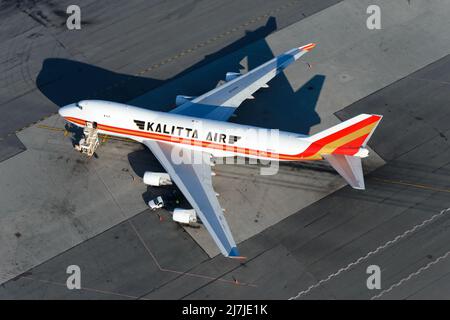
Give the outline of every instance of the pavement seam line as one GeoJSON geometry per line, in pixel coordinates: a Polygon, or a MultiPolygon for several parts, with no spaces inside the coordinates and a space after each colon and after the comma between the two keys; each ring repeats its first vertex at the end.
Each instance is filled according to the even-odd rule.
{"type": "Polygon", "coordinates": [[[382,245],[378,247],[374,250],[369,252],[365,255],[350,263],[346,266],[331,274],[329,276],[310,286],[306,289],[300,292],[295,296],[290,297],[288,300],[295,300],[308,293],[312,290],[318,287],[341,274],[342,273],[357,265],[363,261],[366,260],[373,255],[390,246],[401,240],[414,232],[447,213],[450,212],[450,208],[447,208],[434,215],[409,229],[403,233],[397,236],[393,239],[386,242],[382,245]]]}
{"type": "MultiPolygon", "coordinates": [[[[139,142],[126,138],[118,137],[104,134],[99,134],[99,137],[102,143],[106,143],[109,140],[116,140],[118,141],[136,144],[139,142]]],[[[51,131],[62,132],[70,132],[63,128],[57,127],[40,124],[36,124],[36,128],[43,129],[51,131]]]]}
{"type": "MultiPolygon", "coordinates": [[[[288,8],[299,2],[298,0],[295,0],[290,2],[257,17],[251,19],[239,25],[221,33],[219,35],[213,36],[189,48],[181,50],[181,51],[159,62],[153,64],[148,67],[134,73],[134,76],[142,75],[148,72],[159,68],[184,56],[189,53],[192,53],[203,47],[216,41],[226,36],[236,32],[249,26],[250,25],[270,16],[271,15],[288,8]]],[[[103,90],[95,92],[94,95],[111,89],[111,85],[103,90]]],[[[127,81],[129,80],[123,80],[123,83],[127,81]]]]}
{"type": "MultiPolygon", "coordinates": [[[[84,287],[83,286],[79,289],[82,290],[99,293],[104,294],[119,296],[128,298],[137,299],[141,297],[124,294],[119,293],[110,291],[92,288],[84,287]]],[[[41,282],[41,283],[45,283],[64,287],[67,287],[67,284],[65,283],[58,282],[40,279],[32,278],[34,277],[24,276],[19,276],[22,278],[29,280],[41,282]]],[[[141,298],[144,299],[146,298],[141,298]]]]}
{"type": "Polygon", "coordinates": [[[142,244],[151,257],[154,261],[160,271],[173,273],[181,275],[185,275],[200,278],[208,279],[214,281],[219,281],[236,285],[249,286],[257,287],[256,286],[256,285],[249,283],[242,282],[236,283],[235,281],[229,280],[219,277],[214,277],[206,275],[199,274],[188,272],[180,271],[169,269],[162,267],[158,261],[153,253],[147,245],[134,225],[129,219],[128,221],[142,244]]]}
{"type": "MultiPolygon", "coordinates": [[[[191,48],[185,49],[174,55],[160,62],[154,64],[133,74],[135,76],[139,76],[144,74],[148,72],[159,68],[184,56],[189,53],[192,53],[205,46],[206,45],[213,43],[227,35],[234,33],[262,19],[294,5],[294,4],[299,2],[299,0],[294,0],[276,9],[274,9],[265,14],[261,15],[246,22],[238,26],[221,33],[221,34],[211,37],[206,40],[202,42],[197,44],[191,48]]],[[[103,92],[108,91],[112,89],[120,84],[125,84],[130,78],[128,80],[124,79],[118,83],[113,84],[99,91],[93,92],[93,97],[103,92]]],[[[18,133],[31,125],[37,123],[34,122],[6,135],[7,136],[18,133]]],[[[49,117],[58,112],[55,112],[48,115],[41,119],[41,121],[49,117]]],[[[56,41],[59,42],[59,40],[55,38],[56,41]]]]}
{"type": "MultiPolygon", "coordinates": [[[[440,192],[450,193],[450,189],[445,189],[437,187],[430,185],[422,184],[400,180],[395,180],[387,179],[379,177],[373,177],[373,180],[384,183],[389,184],[400,185],[433,191],[440,192]]],[[[139,143],[135,141],[127,138],[116,137],[104,134],[98,134],[101,139],[102,143],[106,143],[109,140],[114,140],[131,143],[139,143]]],[[[62,128],[56,127],[40,124],[35,123],[36,127],[42,129],[53,131],[57,131],[64,132],[68,130],[62,128]]]]}
{"type": "Polygon", "coordinates": [[[401,185],[406,186],[422,189],[440,192],[450,193],[450,189],[437,188],[432,186],[428,185],[421,184],[408,182],[400,180],[395,180],[373,177],[373,180],[389,184],[401,185]]]}
{"type": "MultiPolygon", "coordinates": [[[[43,279],[39,279],[28,275],[20,275],[16,276],[15,275],[11,273],[7,273],[3,272],[0,276],[5,276],[6,279],[10,280],[15,281],[22,278],[27,280],[40,282],[43,283],[54,285],[56,286],[67,287],[67,284],[65,283],[43,279]],[[9,276],[15,276],[14,278],[9,278],[9,276]]],[[[81,286],[80,290],[82,290],[100,293],[104,294],[108,294],[112,295],[119,296],[136,299],[140,298],[140,297],[124,294],[119,293],[111,291],[104,290],[87,287],[81,286]]],[[[4,284],[3,282],[2,285],[4,284]]]]}
{"type": "MultiPolygon", "coordinates": [[[[264,250],[253,257],[249,259],[246,259],[245,262],[241,262],[240,265],[235,267],[230,270],[226,271],[222,274],[222,278],[225,275],[230,274],[234,271],[245,266],[249,263],[253,261],[257,258],[277,247],[279,245],[275,245],[264,250]]],[[[209,282],[203,285],[198,288],[194,289],[180,298],[181,299],[179,300],[184,299],[203,288],[214,282],[212,281],[209,282]]],[[[248,284],[249,286],[258,287],[257,285],[253,284],[248,284]]],[[[237,283],[235,282],[235,284],[243,284],[241,283],[237,283]]],[[[237,281],[237,280],[232,276],[234,280],[237,281]]]]}
{"type": "MultiPolygon", "coordinates": [[[[195,277],[206,278],[214,281],[215,280],[233,284],[237,285],[248,286],[256,286],[248,283],[237,283],[230,280],[203,275],[186,272],[167,269],[163,268],[143,240],[141,236],[137,230],[132,222],[128,218],[128,221],[141,242],[156,264],[159,270],[165,272],[170,272],[182,275],[186,275],[195,277]]],[[[108,291],[92,288],[82,287],[83,290],[95,292],[120,296],[136,299],[141,299],[148,300],[144,297],[140,297],[117,293],[116,292],[108,291]]],[[[61,286],[65,286],[66,284],[43,279],[38,279],[28,276],[20,276],[19,274],[19,278],[23,278],[29,280],[61,286]]],[[[115,198],[112,193],[102,179],[98,174],[96,170],[94,170],[101,181],[109,192],[114,201],[119,208],[123,216],[124,216],[123,210],[117,202],[115,198]]]]}
{"type": "Polygon", "coordinates": [[[95,168],[94,169],[95,173],[106,189],[109,193],[114,202],[119,209],[121,214],[126,221],[128,221],[139,240],[149,254],[152,259],[157,266],[160,271],[164,272],[168,272],[177,274],[190,276],[200,278],[204,278],[212,280],[215,280],[232,284],[244,286],[255,286],[255,285],[248,283],[241,282],[237,283],[233,281],[221,278],[204,275],[181,271],[164,268],[160,264],[156,257],[147,245],[135,226],[134,225],[131,220],[131,218],[127,218],[122,208],[107,185],[106,184],[95,168]]]}
{"type": "Polygon", "coordinates": [[[369,300],[374,300],[379,298],[385,294],[391,291],[395,288],[398,287],[412,278],[419,275],[419,274],[428,269],[432,266],[438,263],[449,256],[450,255],[450,251],[448,251],[443,255],[442,255],[433,261],[428,263],[427,265],[420,268],[417,271],[410,274],[396,283],[390,286],[389,288],[382,291],[378,294],[370,298],[372,299],[369,300]]]}

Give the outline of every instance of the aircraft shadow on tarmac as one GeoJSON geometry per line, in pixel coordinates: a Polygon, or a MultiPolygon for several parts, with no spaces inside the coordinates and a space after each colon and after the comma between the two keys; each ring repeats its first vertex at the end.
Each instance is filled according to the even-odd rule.
{"type": "MultiPolygon", "coordinates": [[[[154,110],[167,111],[174,107],[175,96],[178,94],[196,96],[214,88],[225,76],[226,72],[237,72],[250,70],[273,58],[273,53],[265,41],[257,41],[263,39],[277,28],[275,17],[270,17],[265,25],[254,31],[246,32],[245,36],[222,49],[205,57],[204,59],[171,78],[162,80],[118,73],[81,62],[57,58],[46,59],[36,81],[41,92],[56,105],[61,106],[85,99],[100,99],[126,103],[152,90],[176,80],[176,86],[164,86],[164,91],[150,101],[143,99],[136,99],[134,105],[154,110]],[[199,70],[200,74],[190,75],[194,70],[199,70]],[[245,46],[254,43],[250,48],[245,46]]],[[[269,89],[262,89],[255,93],[255,99],[245,101],[236,113],[236,117],[232,118],[232,122],[276,129],[304,134],[308,134],[312,126],[320,123],[320,116],[314,111],[325,80],[325,75],[316,75],[297,90],[293,89],[283,72],[273,79],[269,84],[269,89]]],[[[144,149],[129,154],[128,158],[133,169],[141,178],[146,170],[162,170],[160,165],[149,151],[144,149]]]]}
{"type": "MultiPolygon", "coordinates": [[[[263,38],[277,29],[275,18],[270,17],[265,25],[254,31],[247,32],[245,36],[215,53],[208,55],[201,61],[188,68],[179,74],[167,80],[162,80],[118,73],[111,71],[92,65],[77,61],[58,58],[49,58],[44,60],[42,68],[36,80],[36,84],[39,89],[47,98],[60,107],[84,99],[102,99],[126,103],[132,99],[160,86],[165,83],[185,75],[207,64],[239,49],[255,41],[263,38]]],[[[212,80],[207,78],[202,82],[197,78],[198,89],[201,90],[205,87],[202,84],[212,80]]],[[[172,97],[170,104],[161,108],[160,110],[169,109],[173,104],[175,97],[172,97]]],[[[151,109],[159,109],[152,106],[151,109]]],[[[224,77],[224,73],[219,76],[224,77]]]]}
{"type": "MultiPolygon", "coordinates": [[[[245,46],[262,39],[277,29],[275,17],[270,17],[265,25],[253,31],[248,31],[245,36],[239,39],[215,53],[208,55],[204,59],[171,78],[162,80],[117,73],[99,67],[76,61],[58,58],[49,58],[45,60],[36,81],[37,86],[44,95],[58,106],[62,106],[85,99],[102,99],[125,103],[164,84],[177,80],[176,87],[170,88],[155,101],[139,101],[135,105],[155,110],[168,111],[174,107],[175,96],[179,94],[196,96],[203,93],[215,87],[219,81],[224,79],[226,72],[238,72],[242,67],[242,61],[246,59],[250,70],[273,58],[273,53],[265,41],[261,41],[250,48],[245,46]],[[210,65],[201,77],[190,78],[188,74],[206,65],[210,65]],[[217,60],[227,55],[226,59],[217,60]]],[[[313,77],[297,91],[293,90],[289,82],[284,74],[280,74],[269,83],[270,89],[260,89],[255,95],[256,100],[246,100],[236,113],[237,117],[232,119],[233,122],[259,126],[306,134],[313,125],[320,123],[320,119],[315,110],[316,104],[325,79],[324,75],[317,75],[313,77]]]]}

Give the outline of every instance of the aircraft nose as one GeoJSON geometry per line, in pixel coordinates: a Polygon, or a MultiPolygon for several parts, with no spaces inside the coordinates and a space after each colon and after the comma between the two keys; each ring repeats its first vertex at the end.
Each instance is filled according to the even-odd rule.
{"type": "Polygon", "coordinates": [[[61,117],[65,117],[67,116],[67,112],[68,106],[63,106],[65,107],[61,107],[58,111],[58,112],[61,117]]]}
{"type": "Polygon", "coordinates": [[[62,107],[58,110],[58,112],[60,116],[65,118],[66,117],[72,116],[74,115],[74,111],[75,107],[74,104],[70,104],[62,107]]]}

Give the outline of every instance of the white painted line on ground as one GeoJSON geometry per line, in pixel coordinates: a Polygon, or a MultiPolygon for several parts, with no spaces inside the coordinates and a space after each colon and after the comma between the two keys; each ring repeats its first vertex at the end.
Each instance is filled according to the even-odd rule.
{"type": "MultiPolygon", "coordinates": [[[[318,287],[341,274],[342,273],[357,265],[366,260],[371,256],[392,245],[396,243],[409,235],[440,217],[449,212],[450,212],[450,208],[447,208],[411,228],[400,235],[397,236],[393,239],[388,241],[374,250],[361,257],[354,261],[348,264],[347,266],[340,269],[336,272],[331,274],[327,277],[321,280],[315,284],[300,292],[295,296],[289,298],[288,300],[295,300],[308,293],[312,290],[318,287]]],[[[424,271],[419,269],[419,272],[424,271]]],[[[439,259],[438,257],[435,261],[439,259]]],[[[428,265],[425,267],[428,268],[428,265]]],[[[409,276],[413,276],[413,274],[409,276]]]]}
{"type": "Polygon", "coordinates": [[[438,263],[449,256],[450,255],[450,251],[447,251],[445,254],[439,257],[433,261],[427,264],[427,265],[420,268],[415,272],[402,279],[398,282],[394,284],[390,287],[388,289],[384,290],[377,295],[371,297],[371,301],[379,298],[385,294],[391,291],[395,288],[398,287],[405,282],[418,275],[432,266],[438,263]]]}

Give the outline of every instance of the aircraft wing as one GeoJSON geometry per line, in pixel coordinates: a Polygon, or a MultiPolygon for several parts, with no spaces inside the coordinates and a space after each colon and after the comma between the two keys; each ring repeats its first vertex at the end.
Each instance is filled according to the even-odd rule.
{"type": "Polygon", "coordinates": [[[147,140],[144,143],[158,159],[171,178],[195,210],[197,214],[224,256],[236,258],[240,258],[236,245],[222,211],[215,192],[212,187],[211,170],[210,164],[208,163],[210,155],[200,151],[192,151],[181,148],[181,152],[191,152],[192,158],[197,161],[189,164],[181,163],[173,163],[172,158],[172,151],[175,147],[180,152],[180,147],[166,143],[147,140]],[[207,158],[208,161],[202,160],[207,158]]]}
{"type": "Polygon", "coordinates": [[[303,55],[315,47],[314,42],[301,47],[292,49],[282,54],[254,69],[245,74],[240,75],[236,74],[227,75],[229,81],[222,85],[190,101],[184,103],[171,111],[173,113],[209,119],[225,121],[229,119],[234,112],[245,99],[253,99],[253,95],[258,89],[268,87],[267,83],[290,64],[297,60],[303,55]]]}

